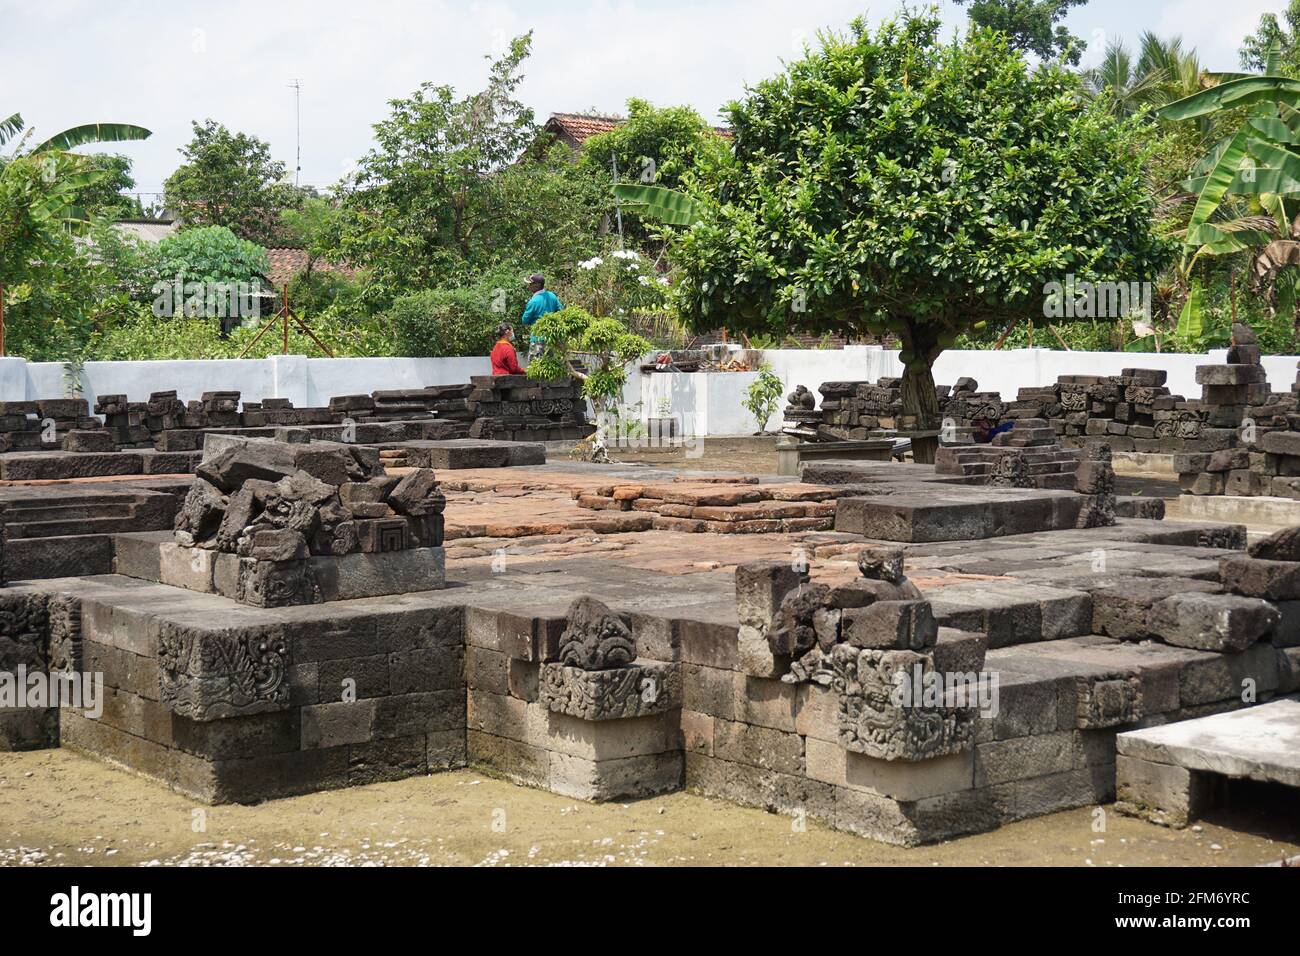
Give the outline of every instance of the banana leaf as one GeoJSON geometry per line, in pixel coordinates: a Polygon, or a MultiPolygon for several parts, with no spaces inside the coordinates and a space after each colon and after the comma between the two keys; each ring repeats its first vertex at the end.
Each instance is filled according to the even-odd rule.
{"type": "Polygon", "coordinates": [[[1199,227],[1206,223],[1227,194],[1246,154],[1246,147],[1251,137],[1249,127],[1243,127],[1232,139],[1207,177],[1188,224],[1188,236],[1194,235],[1199,227]]]}
{"type": "Polygon", "coordinates": [[[1265,102],[1295,104],[1300,102],[1300,81],[1270,76],[1248,76],[1205,89],[1167,105],[1156,112],[1159,117],[1166,120],[1178,120],[1195,118],[1211,114],[1227,108],[1265,102]]]}
{"type": "Polygon", "coordinates": [[[634,205],[638,212],[670,225],[689,226],[702,219],[703,207],[685,194],[665,187],[631,184],[616,184],[612,189],[619,200],[634,205]]]}
{"type": "MultiPolygon", "coordinates": [[[[1293,179],[1280,170],[1266,167],[1257,167],[1253,169],[1240,169],[1235,173],[1227,191],[1230,195],[1257,195],[1269,193],[1287,196],[1300,196],[1300,180],[1293,179]]],[[[1198,178],[1187,180],[1180,184],[1185,191],[1199,195],[1204,189],[1208,177],[1202,176],[1198,178]]]]}
{"type": "Polygon", "coordinates": [[[1279,114],[1281,119],[1293,133],[1300,133],[1300,111],[1284,103],[1278,104],[1279,114]]]}
{"type": "Polygon", "coordinates": [[[1290,219],[1287,213],[1285,201],[1283,197],[1275,193],[1264,193],[1259,196],[1260,204],[1273,220],[1275,237],[1288,238],[1290,233],[1290,219]]]}
{"type": "Polygon", "coordinates": [[[106,171],[97,169],[88,169],[81,171],[64,172],[46,194],[30,206],[30,213],[34,219],[46,221],[54,219],[65,220],[76,219],[70,212],[72,208],[71,201],[77,191],[101,180],[106,176],[106,171]]]}
{"type": "Polygon", "coordinates": [[[1177,337],[1185,342],[1192,343],[1199,341],[1204,334],[1204,317],[1202,307],[1202,293],[1200,281],[1193,281],[1190,288],[1188,297],[1181,311],[1175,333],[1177,337]]]}
{"type": "Polygon", "coordinates": [[[1203,177],[1214,167],[1231,141],[1231,136],[1222,139],[1216,143],[1213,148],[1193,166],[1190,174],[1192,178],[1203,177]]]}
{"type": "Polygon", "coordinates": [[[1158,347],[1159,341],[1157,336],[1153,334],[1140,337],[1133,340],[1124,345],[1123,351],[1135,353],[1140,352],[1148,352],[1159,351],[1158,347]]]}
{"type": "Polygon", "coordinates": [[[1270,141],[1288,145],[1295,145],[1300,144],[1300,132],[1292,129],[1280,119],[1272,116],[1261,116],[1250,119],[1249,125],[1262,134],[1270,141]]]}
{"type": "Polygon", "coordinates": [[[1193,234],[1188,235],[1186,244],[1199,246],[1198,255],[1220,255],[1229,254],[1264,245],[1274,239],[1274,233],[1268,230],[1255,228],[1221,229],[1214,223],[1205,223],[1193,234]]]}
{"type": "Polygon", "coordinates": [[[95,123],[71,128],[62,132],[34,148],[33,152],[43,152],[49,150],[66,150],[94,143],[101,143],[143,140],[152,135],[151,131],[139,126],[111,123],[107,124],[95,123]]]}
{"type": "Polygon", "coordinates": [[[1300,155],[1285,149],[1283,146],[1254,137],[1247,140],[1246,145],[1246,151],[1254,158],[1258,160],[1268,168],[1278,169],[1294,179],[1300,179],[1300,155]]]}

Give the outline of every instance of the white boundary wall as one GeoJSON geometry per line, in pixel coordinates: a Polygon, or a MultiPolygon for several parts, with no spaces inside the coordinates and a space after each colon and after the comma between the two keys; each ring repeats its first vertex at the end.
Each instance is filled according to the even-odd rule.
{"type": "MultiPolygon", "coordinates": [[[[238,390],[249,402],[271,397],[289,398],[297,407],[324,406],[331,396],[466,382],[471,376],[491,373],[488,357],[318,359],[291,355],[245,360],[121,362],[88,362],[81,371],[81,394],[93,403],[101,394],[126,394],[129,401],[144,401],[152,391],[177,389],[182,400],[193,400],[210,390],[238,390]]],[[[1199,365],[1224,363],[1227,350],[1213,350],[1207,355],[1062,351],[1047,348],[992,351],[946,351],[935,364],[936,383],[951,384],[964,375],[976,378],[982,391],[994,391],[1013,401],[1019,388],[1052,385],[1060,375],[1115,375],[1126,367],[1165,368],[1171,392],[1193,399],[1201,397],[1194,370],[1199,365]]],[[[684,435],[750,435],[759,427],[741,403],[757,373],[641,373],[632,371],[623,397],[628,405],[640,405],[640,418],[658,417],[664,409],[680,419],[684,435]]],[[[781,377],[787,393],[800,383],[814,392],[821,383],[834,380],[872,381],[903,374],[897,352],[874,346],[852,346],[835,350],[764,350],[762,359],[781,377]]],[[[0,358],[0,401],[16,401],[63,396],[69,391],[61,363],[29,363],[21,358],[0,358]]],[[[1266,356],[1263,361],[1273,391],[1288,391],[1296,378],[1297,356],[1266,356]]],[[[777,428],[780,409],[768,425],[777,428]]]]}
{"type": "MultiPolygon", "coordinates": [[[[1014,400],[1020,388],[1053,385],[1061,375],[1117,375],[1125,368],[1153,368],[1167,370],[1169,391],[1189,399],[1200,399],[1202,387],[1195,383],[1196,366],[1226,362],[1226,349],[1213,350],[1207,354],[1139,353],[1065,351],[1034,348],[1029,349],[944,352],[935,364],[935,383],[950,385],[963,375],[976,379],[981,391],[998,391],[1005,400],[1014,400]]],[[[624,393],[627,404],[641,403],[640,417],[658,417],[665,411],[680,418],[684,434],[719,436],[753,434],[759,426],[743,405],[746,390],[757,376],[757,372],[633,374],[624,393]]],[[[816,395],[818,386],[827,381],[874,381],[882,377],[901,377],[903,369],[896,352],[876,346],[851,346],[835,350],[763,350],[763,359],[782,380],[787,393],[802,384],[816,395]]],[[[1297,356],[1265,356],[1263,362],[1272,391],[1288,392],[1297,375],[1297,356]]],[[[778,429],[783,401],[767,426],[778,429]]]]}
{"type": "MultiPolygon", "coordinates": [[[[318,359],[289,355],[263,359],[190,361],[87,362],[81,372],[81,394],[93,404],[100,394],[126,394],[129,401],[146,401],[151,392],[176,389],[181,400],[197,400],[204,391],[238,390],[244,400],[255,401],[270,397],[289,398],[297,408],[325,406],[331,396],[394,389],[469,382],[470,376],[491,374],[490,361],[487,357],[318,359]]],[[[69,390],[62,363],[28,363],[20,358],[0,358],[0,400],[17,401],[64,396],[69,390]]]]}

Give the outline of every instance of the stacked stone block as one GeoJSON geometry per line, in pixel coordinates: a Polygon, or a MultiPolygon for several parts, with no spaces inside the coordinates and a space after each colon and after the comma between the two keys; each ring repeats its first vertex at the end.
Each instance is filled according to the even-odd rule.
{"type": "Polygon", "coordinates": [[[48,446],[42,439],[42,427],[35,402],[0,402],[0,451],[38,451],[53,446],[52,442],[48,446]]]}
{"type": "Polygon", "coordinates": [[[244,619],[237,628],[229,626],[229,604],[214,597],[157,585],[124,589],[111,578],[79,589],[81,669],[104,676],[103,714],[90,718],[77,708],[64,708],[58,718],[62,745],[120,761],[206,803],[247,803],[328,789],[370,784],[465,765],[465,705],[463,667],[463,609],[409,597],[399,608],[384,600],[301,608],[291,617],[244,619]]]}
{"type": "MultiPolygon", "coordinates": [[[[1042,388],[1021,388],[1014,401],[1003,401],[999,393],[978,391],[977,381],[962,377],[952,388],[936,388],[944,422],[961,432],[975,422],[1034,421],[1034,427],[1050,427],[1058,444],[1077,448],[1093,441],[1105,441],[1117,450],[1167,454],[1181,449],[1201,435],[1203,421],[1194,404],[1168,392],[1164,370],[1129,368],[1117,376],[1059,376],[1057,383],[1042,388]]],[[[787,398],[786,431],[808,440],[842,440],[867,438],[875,431],[901,427],[901,382],[897,379],[882,379],[874,385],[864,382],[829,382],[818,388],[824,397],[820,410],[815,408],[810,391],[798,389],[787,398]]]]}
{"type": "Polygon", "coordinates": [[[462,414],[472,421],[468,437],[520,441],[579,440],[593,433],[596,427],[587,421],[586,402],[579,379],[567,379],[543,382],[520,375],[472,376],[469,390],[463,400],[454,400],[458,410],[460,401],[465,402],[462,414]]]}
{"type": "Polygon", "coordinates": [[[656,648],[654,640],[640,648],[627,621],[600,602],[587,597],[576,599],[563,616],[543,617],[471,608],[467,620],[468,753],[470,762],[519,782],[580,799],[605,800],[667,792],[681,787],[682,765],[679,730],[682,695],[679,663],[650,659],[656,648]]]}
{"type": "Polygon", "coordinates": [[[138,448],[153,447],[153,438],[147,423],[149,402],[129,402],[126,394],[99,395],[94,410],[95,414],[103,417],[105,429],[115,448],[138,448]]]}
{"type": "Polygon", "coordinates": [[[0,452],[53,450],[63,448],[70,436],[100,429],[101,422],[89,414],[88,401],[77,398],[62,398],[15,402],[0,402],[0,452]]]}
{"type": "MultiPolygon", "coordinates": [[[[784,415],[786,432],[809,441],[865,440],[882,431],[905,430],[915,426],[903,418],[901,378],[881,378],[875,383],[860,381],[825,382],[817,389],[823,397],[820,409],[816,408],[815,395],[800,385],[788,397],[784,415]]],[[[936,386],[936,396],[944,421],[959,429],[968,427],[974,419],[998,419],[1006,410],[996,393],[981,393],[975,380],[962,377],[955,386],[936,386]]]]}
{"type": "MultiPolygon", "coordinates": [[[[1246,325],[1239,323],[1233,325],[1233,342],[1224,365],[1197,366],[1196,379],[1202,386],[1202,399],[1195,405],[1205,425],[1195,443],[1188,443],[1183,452],[1175,456],[1174,466],[1184,493],[1196,495],[1254,495],[1272,493],[1272,481],[1281,465],[1277,460],[1266,462],[1262,444],[1276,428],[1272,421],[1276,414],[1254,334],[1246,325]],[[1257,415],[1270,424],[1262,425],[1255,420],[1257,415]]],[[[1285,489],[1289,483],[1281,481],[1278,488],[1285,489]]]]}
{"type": "Polygon", "coordinates": [[[1039,418],[1021,418],[1016,420],[1012,428],[995,436],[991,443],[940,447],[936,454],[935,473],[983,478],[992,486],[1051,489],[1073,488],[1075,482],[1074,475],[1082,457],[1082,451],[1063,447],[1047,420],[1039,418]]]}
{"type": "MultiPolygon", "coordinates": [[[[80,605],[75,595],[66,593],[41,593],[22,588],[0,588],[0,672],[11,690],[28,689],[27,675],[76,674],[80,682],[80,605]]],[[[58,746],[58,701],[48,701],[42,706],[28,702],[26,706],[15,706],[15,702],[0,700],[0,751],[37,749],[58,746]]]]}
{"type": "Polygon", "coordinates": [[[417,469],[400,478],[385,474],[374,449],[354,445],[225,438],[205,457],[175,522],[176,552],[165,555],[171,576],[160,571],[158,580],[188,587],[197,576],[196,590],[215,590],[242,603],[270,607],[313,603],[349,596],[441,587],[444,500],[432,469],[417,469]],[[404,552],[419,549],[400,565],[385,561],[366,573],[367,560],[350,557],[404,552]],[[425,572],[424,588],[408,587],[411,572],[425,572]]]}
{"type": "Polygon", "coordinates": [[[1182,396],[1171,394],[1165,384],[1167,372],[1156,369],[1126,368],[1117,376],[1060,376],[1057,383],[1061,409],[1059,418],[1052,416],[1051,424],[1066,441],[1078,445],[1103,440],[1116,450],[1146,453],[1169,453],[1179,450],[1199,436],[1202,425],[1200,414],[1182,396]]]}

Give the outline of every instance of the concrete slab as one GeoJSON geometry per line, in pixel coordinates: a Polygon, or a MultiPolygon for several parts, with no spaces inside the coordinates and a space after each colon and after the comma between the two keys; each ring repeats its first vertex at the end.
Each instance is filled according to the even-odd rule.
{"type": "Polygon", "coordinates": [[[1117,753],[1150,762],[1181,767],[1185,769],[1300,787],[1300,700],[1288,698],[1249,708],[1142,730],[1122,733],[1117,736],[1117,753]]]}

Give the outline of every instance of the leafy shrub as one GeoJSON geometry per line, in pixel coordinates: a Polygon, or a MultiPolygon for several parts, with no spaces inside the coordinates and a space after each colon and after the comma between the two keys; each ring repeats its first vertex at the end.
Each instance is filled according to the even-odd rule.
{"type": "Polygon", "coordinates": [[[636,360],[650,350],[650,342],[631,332],[618,318],[596,317],[581,308],[570,306],[539,318],[534,326],[536,334],[544,340],[543,353],[529,363],[528,373],[531,378],[549,380],[568,377],[572,362],[578,362],[586,367],[583,377],[583,392],[591,401],[598,414],[611,412],[621,394],[627,377],[626,364],[636,360]]]}
{"type": "Polygon", "coordinates": [[[470,285],[423,290],[398,297],[386,311],[384,318],[391,331],[397,354],[409,356],[455,356],[488,354],[496,340],[495,329],[503,321],[518,323],[528,296],[520,277],[513,274],[498,272],[470,285]]]}
{"type": "Polygon", "coordinates": [[[759,369],[757,378],[747,388],[744,407],[753,414],[758,424],[760,433],[766,433],[768,421],[775,412],[784,391],[784,386],[780,378],[766,365],[759,369]]]}
{"type": "Polygon", "coordinates": [[[211,359],[233,357],[230,342],[222,338],[219,321],[200,318],[155,316],[149,308],[140,308],[94,339],[89,350],[89,357],[95,360],[108,361],[211,359]]]}
{"type": "Polygon", "coordinates": [[[179,275],[186,281],[209,281],[246,282],[265,277],[271,269],[265,248],[250,241],[241,239],[225,226],[210,226],[186,229],[164,238],[158,244],[160,259],[159,267],[163,276],[169,278],[179,275]]]}

